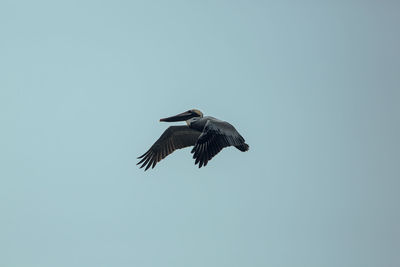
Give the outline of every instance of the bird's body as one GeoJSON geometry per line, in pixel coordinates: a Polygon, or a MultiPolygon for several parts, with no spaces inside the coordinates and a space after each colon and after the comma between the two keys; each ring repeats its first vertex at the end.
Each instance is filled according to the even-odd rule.
{"type": "Polygon", "coordinates": [[[194,146],[191,152],[195,160],[195,164],[199,164],[199,168],[207,165],[208,161],[224,148],[230,146],[234,146],[238,149],[244,152],[250,147],[246,144],[244,139],[230,123],[208,116],[204,117],[200,111],[194,109],[169,118],[161,119],[160,121],[172,122],[185,120],[188,125],[180,126],[170,126],[153,145],[146,153],[139,157],[141,159],[138,164],[142,164],[140,168],[146,167],[145,171],[151,167],[153,168],[157,163],[175,150],[190,146],[194,146]]]}

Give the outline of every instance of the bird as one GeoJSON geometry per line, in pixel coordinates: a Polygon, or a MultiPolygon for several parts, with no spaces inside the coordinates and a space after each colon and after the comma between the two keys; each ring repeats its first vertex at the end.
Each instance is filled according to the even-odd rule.
{"type": "Polygon", "coordinates": [[[186,121],[186,125],[172,126],[168,127],[155,143],[142,155],[137,159],[141,160],[137,164],[141,168],[145,167],[145,171],[151,167],[154,168],[156,164],[177,149],[193,146],[191,152],[196,165],[200,168],[207,165],[208,162],[224,148],[232,146],[243,152],[249,151],[249,145],[245,143],[245,140],[231,124],[225,121],[220,120],[210,116],[203,116],[202,112],[196,109],[192,109],[174,116],[160,119],[160,122],[169,122],[186,121]]]}

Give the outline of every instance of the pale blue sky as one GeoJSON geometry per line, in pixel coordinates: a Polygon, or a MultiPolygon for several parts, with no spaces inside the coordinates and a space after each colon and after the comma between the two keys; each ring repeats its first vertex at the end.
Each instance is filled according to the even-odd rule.
{"type": "Polygon", "coordinates": [[[400,5],[398,1],[306,1],[176,1],[1,1],[0,5],[0,266],[31,267],[111,266],[216,267],[266,266],[299,267],[400,267],[400,140],[400,5]],[[196,168],[189,149],[175,152],[149,172],[138,170],[136,157],[144,153],[168,126],[158,119],[196,107],[206,114],[232,122],[249,143],[251,151],[242,153],[234,149],[225,149],[203,169],[196,168]]]}

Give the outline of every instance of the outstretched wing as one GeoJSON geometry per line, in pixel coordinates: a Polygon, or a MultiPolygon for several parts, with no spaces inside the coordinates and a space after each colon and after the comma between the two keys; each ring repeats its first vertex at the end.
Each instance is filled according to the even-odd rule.
{"type": "Polygon", "coordinates": [[[139,167],[142,168],[146,166],[145,170],[149,169],[150,167],[154,168],[156,164],[177,149],[195,145],[195,144],[201,133],[201,132],[190,128],[187,126],[171,126],[164,131],[164,132],[156,142],[152,146],[148,151],[137,159],[142,159],[136,165],[143,164],[139,167]]]}
{"type": "Polygon", "coordinates": [[[245,142],[244,138],[242,137],[232,125],[227,122],[216,120],[209,120],[206,124],[201,135],[200,136],[191,152],[195,160],[195,164],[199,163],[199,167],[206,166],[209,160],[210,160],[224,148],[229,146],[233,146],[237,147],[240,151],[247,151],[249,147],[245,142]]]}

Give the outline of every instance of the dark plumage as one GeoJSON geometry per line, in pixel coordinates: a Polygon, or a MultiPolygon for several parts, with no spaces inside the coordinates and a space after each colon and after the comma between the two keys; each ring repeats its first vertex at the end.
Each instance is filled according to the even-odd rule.
{"type": "Polygon", "coordinates": [[[168,118],[159,120],[169,122],[186,120],[188,126],[170,126],[160,137],[145,154],[139,157],[138,165],[141,164],[140,168],[147,170],[151,167],[154,168],[157,163],[177,149],[180,149],[185,147],[194,146],[191,152],[195,160],[195,164],[199,164],[199,168],[207,165],[208,161],[210,160],[224,148],[230,146],[234,146],[241,151],[245,152],[250,148],[243,138],[232,125],[227,122],[216,119],[212,117],[204,117],[200,111],[194,109],[168,118]]]}

